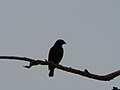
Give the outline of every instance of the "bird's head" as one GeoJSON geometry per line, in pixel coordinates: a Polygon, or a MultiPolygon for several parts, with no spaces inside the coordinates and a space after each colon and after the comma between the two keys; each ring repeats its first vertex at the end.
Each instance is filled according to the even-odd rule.
{"type": "Polygon", "coordinates": [[[60,39],[58,39],[55,43],[55,45],[56,45],[60,46],[58,45],[62,46],[63,44],[67,44],[66,43],[64,40],[60,39]]]}

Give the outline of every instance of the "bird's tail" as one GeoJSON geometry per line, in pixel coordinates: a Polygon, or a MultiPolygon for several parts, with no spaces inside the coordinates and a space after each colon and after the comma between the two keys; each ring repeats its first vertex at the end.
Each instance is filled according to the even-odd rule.
{"type": "Polygon", "coordinates": [[[54,75],[54,69],[51,69],[49,73],[49,77],[53,77],[54,75]]]}

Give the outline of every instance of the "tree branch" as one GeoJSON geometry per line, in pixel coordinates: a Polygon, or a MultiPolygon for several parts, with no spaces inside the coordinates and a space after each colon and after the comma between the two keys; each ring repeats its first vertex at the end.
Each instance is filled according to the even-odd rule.
{"type": "Polygon", "coordinates": [[[113,89],[111,90],[120,90],[120,89],[116,88],[118,87],[113,87],[113,89]]]}
{"type": "Polygon", "coordinates": [[[30,68],[33,66],[38,65],[49,65],[53,66],[58,69],[68,72],[76,74],[90,78],[97,80],[104,81],[109,81],[120,75],[120,70],[114,72],[106,75],[98,75],[90,73],[86,68],[84,71],[83,71],[71,68],[72,67],[68,67],[60,65],[50,62],[49,62],[46,60],[37,60],[25,57],[11,56],[0,56],[0,59],[8,59],[13,60],[11,59],[22,61],[26,61],[31,63],[27,66],[24,66],[24,67],[29,69],[30,68]]]}

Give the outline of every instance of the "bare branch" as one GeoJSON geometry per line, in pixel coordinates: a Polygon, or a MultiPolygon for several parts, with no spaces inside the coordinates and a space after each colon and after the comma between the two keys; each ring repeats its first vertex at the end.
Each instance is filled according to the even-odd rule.
{"type": "Polygon", "coordinates": [[[0,56],[0,59],[8,59],[13,60],[11,59],[22,61],[26,61],[30,62],[29,66],[24,66],[24,67],[29,69],[30,68],[33,66],[38,65],[49,65],[53,66],[58,69],[68,72],[76,74],[90,78],[97,80],[104,81],[109,81],[120,75],[120,70],[114,72],[106,75],[98,75],[90,73],[86,68],[84,71],[83,71],[71,68],[72,67],[68,67],[60,65],[50,62],[49,62],[46,60],[37,60],[25,57],[11,56],[0,56]]]}
{"type": "Polygon", "coordinates": [[[113,87],[113,89],[111,90],[120,90],[120,89],[116,88],[118,87],[113,87]]]}

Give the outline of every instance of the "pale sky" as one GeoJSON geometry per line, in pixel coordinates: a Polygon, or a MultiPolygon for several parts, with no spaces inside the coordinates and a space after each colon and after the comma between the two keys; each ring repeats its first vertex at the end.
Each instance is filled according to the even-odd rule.
{"type": "MultiPolygon", "coordinates": [[[[63,46],[65,53],[61,63],[62,65],[82,70],[87,69],[91,72],[96,74],[103,75],[107,74],[120,69],[120,10],[120,0],[0,0],[0,55],[26,56],[35,59],[47,59],[48,52],[56,40],[60,38],[66,40],[67,44],[63,46]]],[[[76,75],[59,70],[55,68],[55,75],[52,79],[48,77],[48,70],[46,66],[37,66],[30,69],[26,69],[21,67],[28,64],[27,62],[3,60],[0,60],[0,90],[111,90],[113,86],[120,88],[120,76],[111,81],[107,82],[99,81],[76,75]]]]}

